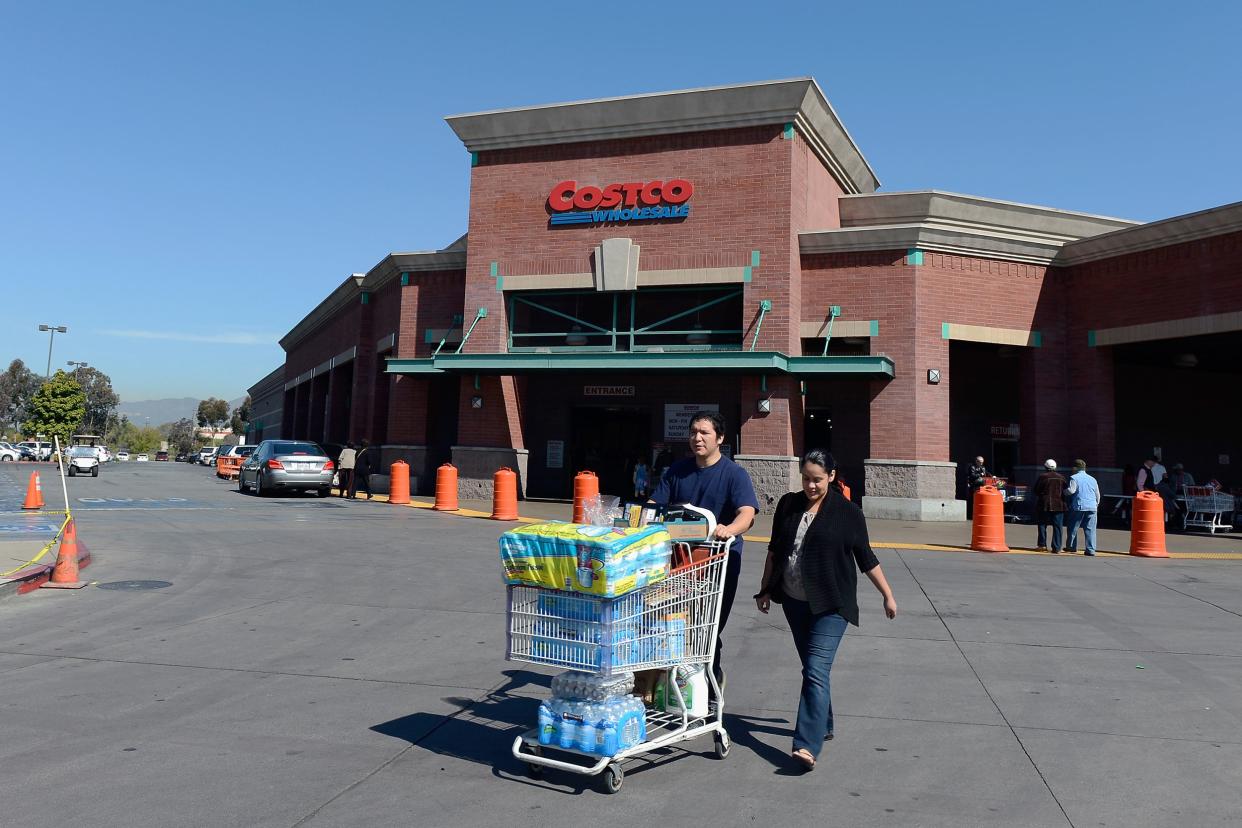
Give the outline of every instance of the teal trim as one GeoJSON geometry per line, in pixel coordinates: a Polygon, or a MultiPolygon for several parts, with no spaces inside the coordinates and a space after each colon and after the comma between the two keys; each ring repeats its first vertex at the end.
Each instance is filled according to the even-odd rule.
{"type": "Polygon", "coordinates": [[[873,338],[879,336],[879,324],[878,320],[870,320],[870,334],[873,338]]]}
{"type": "Polygon", "coordinates": [[[496,280],[496,292],[503,292],[503,276],[500,275],[498,271],[498,262],[492,261],[490,264],[490,276],[496,280]]]}
{"type": "Polygon", "coordinates": [[[756,268],[760,266],[760,250],[752,250],[751,255],[751,267],[756,268]]]}
{"type": "MultiPolygon", "coordinates": [[[[741,295],[741,291],[732,291],[717,298],[704,303],[651,324],[640,329],[636,329],[634,333],[639,334],[649,332],[661,325],[697,312],[730,299],[736,298],[741,295]]],[[[659,331],[659,333],[676,333],[672,331],[659,331]]]]}
{"type": "Polygon", "coordinates": [[[835,318],[841,315],[841,306],[833,305],[829,307],[828,324],[825,334],[824,342],[821,357],[827,357],[829,350],[835,318]]]}
{"type": "Polygon", "coordinates": [[[490,264],[490,276],[493,278],[498,278],[498,262],[492,261],[490,264]]]}
{"type": "Polygon", "coordinates": [[[409,285],[409,273],[401,273],[401,278],[400,283],[403,287],[409,285]]]}
{"type": "Polygon", "coordinates": [[[1087,336],[1088,342],[1088,347],[1096,347],[1096,331],[1090,329],[1087,336]]]}
{"type": "Polygon", "coordinates": [[[920,266],[924,264],[923,251],[915,249],[909,249],[907,253],[906,260],[906,265],[920,266]]]}
{"type": "Polygon", "coordinates": [[[942,322],[941,333],[942,339],[946,340],[950,339],[950,323],[942,322]]]}
{"type": "Polygon", "coordinates": [[[1033,331],[1031,337],[1031,341],[1032,347],[1038,348],[1042,347],[1042,332],[1038,331],[1033,331]]]}
{"type": "MultiPolygon", "coordinates": [[[[609,330],[589,322],[522,297],[514,297],[514,306],[518,302],[537,308],[542,311],[567,320],[573,323],[582,325],[592,329],[602,334],[610,333],[609,330]]],[[[541,332],[539,333],[530,333],[516,334],[520,336],[540,336],[555,335],[561,332],[541,332]]]]}
{"type": "Polygon", "coordinates": [[[744,277],[743,282],[748,283],[752,281],[752,274],[753,268],[749,266],[744,268],[744,277]]]}
{"type": "Polygon", "coordinates": [[[479,160],[479,154],[476,152],[471,152],[471,168],[478,166],[479,160]]]}
{"type": "Polygon", "coordinates": [[[792,140],[794,136],[794,123],[785,123],[783,131],[783,138],[786,140],[792,140]]]}
{"type": "Polygon", "coordinates": [[[837,374],[879,377],[894,377],[894,363],[889,357],[881,356],[790,357],[777,352],[700,351],[676,353],[646,352],[536,353],[451,354],[428,359],[386,359],[386,373],[403,374],[438,374],[446,372],[470,374],[507,374],[541,372],[645,371],[692,372],[712,371],[728,373],[818,375],[837,374]]]}
{"type": "Polygon", "coordinates": [[[471,324],[469,329],[465,334],[455,353],[460,354],[469,337],[478,323],[480,319],[487,317],[487,307],[479,307],[475,318],[471,324]]]}
{"type": "Polygon", "coordinates": [[[758,321],[756,323],[754,336],[749,350],[753,352],[757,344],[763,322],[766,315],[773,307],[771,300],[765,299],[760,302],[758,321]]]}
{"type": "Polygon", "coordinates": [[[369,305],[369,292],[364,291],[360,293],[361,299],[361,305],[369,305]]]}

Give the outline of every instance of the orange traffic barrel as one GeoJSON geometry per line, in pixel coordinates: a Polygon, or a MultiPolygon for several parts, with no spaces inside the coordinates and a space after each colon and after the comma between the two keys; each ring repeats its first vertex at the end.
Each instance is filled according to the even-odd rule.
{"type": "Polygon", "coordinates": [[[840,492],[847,501],[852,500],[852,495],[850,487],[838,476],[837,481],[839,485],[840,492]]]}
{"type": "Polygon", "coordinates": [[[1131,541],[1129,554],[1133,556],[1165,558],[1169,557],[1166,546],[1163,499],[1158,493],[1150,491],[1140,491],[1134,496],[1131,530],[1131,541]]]}
{"type": "Polygon", "coordinates": [[[973,516],[971,546],[971,550],[997,553],[1010,551],[1005,539],[1003,499],[997,487],[986,485],[975,491],[973,503],[973,516]]]}
{"type": "Polygon", "coordinates": [[[585,523],[585,501],[590,498],[599,495],[599,483],[598,478],[592,471],[582,471],[577,474],[574,479],[573,509],[572,522],[578,524],[585,523]]]}
{"type": "Polygon", "coordinates": [[[396,505],[405,505],[410,503],[410,492],[409,465],[404,461],[399,459],[390,466],[389,503],[396,505]]]}
{"type": "Polygon", "coordinates": [[[444,511],[454,511],[459,509],[458,494],[458,470],[450,463],[446,463],[438,467],[436,476],[434,509],[444,511]]]}
{"type": "Polygon", "coordinates": [[[507,467],[503,467],[496,472],[493,479],[494,486],[492,519],[510,521],[518,519],[517,504],[517,474],[507,467]]]}

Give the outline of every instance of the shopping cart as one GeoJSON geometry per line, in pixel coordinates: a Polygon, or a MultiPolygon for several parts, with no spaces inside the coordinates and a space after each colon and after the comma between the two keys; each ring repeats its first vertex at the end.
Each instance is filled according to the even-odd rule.
{"type": "MultiPolygon", "coordinates": [[[[623,760],[710,733],[714,736],[714,755],[721,760],[729,753],[731,742],[723,724],[724,699],[711,667],[717,641],[727,559],[732,540],[720,541],[714,538],[716,523],[710,512],[688,505],[684,508],[703,519],[694,544],[707,555],[698,555],[693,562],[672,570],[666,579],[617,598],[603,598],[518,585],[508,586],[508,659],[606,675],[617,672],[664,669],[667,692],[676,696],[666,711],[646,710],[646,738],[608,757],[540,742],[538,729],[532,729],[514,739],[512,754],[526,763],[533,777],[541,775],[545,767],[588,776],[602,775],[606,792],[616,793],[624,781],[623,760]],[[694,716],[675,678],[675,668],[702,664],[711,692],[707,715],[694,716]],[[665,623],[671,616],[685,621],[672,633],[665,623]],[[563,635],[557,631],[567,618],[573,619],[563,635]]],[[[684,522],[680,526],[679,539],[687,540],[684,522]]]]}

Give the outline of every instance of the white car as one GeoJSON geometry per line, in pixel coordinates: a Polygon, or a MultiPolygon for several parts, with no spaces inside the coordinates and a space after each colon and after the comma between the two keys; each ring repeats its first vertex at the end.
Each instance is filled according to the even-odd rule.
{"type": "Polygon", "coordinates": [[[0,442],[0,461],[9,461],[16,462],[20,460],[20,451],[6,442],[0,442]]]}
{"type": "Polygon", "coordinates": [[[125,450],[122,450],[117,453],[116,457],[117,461],[122,462],[127,462],[130,460],[130,456],[129,452],[125,450]]]}
{"type": "Polygon", "coordinates": [[[136,458],[136,462],[148,462],[149,458],[147,454],[143,453],[139,453],[136,458]]]}
{"type": "Polygon", "coordinates": [[[99,476],[100,463],[95,448],[88,446],[75,446],[68,451],[68,476],[75,476],[88,473],[95,477],[99,476]]]}

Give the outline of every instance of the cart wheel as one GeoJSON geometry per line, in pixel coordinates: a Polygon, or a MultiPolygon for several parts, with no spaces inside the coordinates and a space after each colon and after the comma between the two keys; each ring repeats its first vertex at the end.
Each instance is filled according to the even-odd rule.
{"type": "Polygon", "coordinates": [[[617,793],[622,787],[624,780],[624,775],[623,770],[620,765],[614,762],[607,766],[603,776],[604,787],[607,793],[612,794],[617,793]]]}
{"type": "Polygon", "coordinates": [[[714,752],[715,758],[722,760],[728,756],[731,746],[731,741],[726,733],[722,732],[716,732],[714,739],[714,752]]]}
{"type": "MultiPolygon", "coordinates": [[[[532,762],[527,762],[528,775],[532,778],[539,779],[543,777],[545,766],[532,762]]],[[[528,749],[531,755],[536,756],[541,756],[542,752],[541,748],[537,746],[529,746],[528,749]]]]}

